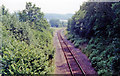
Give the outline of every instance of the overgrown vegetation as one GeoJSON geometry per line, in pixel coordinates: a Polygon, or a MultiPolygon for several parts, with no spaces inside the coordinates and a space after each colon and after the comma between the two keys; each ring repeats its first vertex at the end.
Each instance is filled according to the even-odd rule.
{"type": "Polygon", "coordinates": [[[67,25],[67,21],[65,20],[61,21],[58,19],[50,19],[49,24],[50,22],[51,27],[66,27],[67,25]]]}
{"type": "Polygon", "coordinates": [[[86,48],[82,50],[89,58],[91,61],[92,65],[98,73],[100,75],[107,75],[105,76],[112,75],[120,75],[120,39],[120,31],[119,33],[120,27],[120,2],[116,3],[104,2],[86,2],[81,6],[79,11],[75,13],[75,14],[68,22],[68,29],[67,27],[68,32],[67,36],[69,40],[75,44],[75,46],[80,48],[79,46],[82,44],[86,43],[88,44],[86,48]]]}
{"type": "Polygon", "coordinates": [[[0,22],[2,25],[2,48],[1,48],[2,50],[0,54],[2,55],[2,62],[1,60],[2,68],[2,74],[12,75],[27,74],[47,74],[51,72],[53,68],[53,65],[51,65],[51,60],[53,59],[54,55],[54,51],[52,39],[52,29],[51,31],[50,26],[48,23],[46,19],[44,19],[44,14],[41,12],[39,7],[37,7],[31,3],[29,2],[30,3],[26,3],[26,7],[24,10],[17,13],[11,14],[7,11],[3,5],[1,8],[0,22]]]}

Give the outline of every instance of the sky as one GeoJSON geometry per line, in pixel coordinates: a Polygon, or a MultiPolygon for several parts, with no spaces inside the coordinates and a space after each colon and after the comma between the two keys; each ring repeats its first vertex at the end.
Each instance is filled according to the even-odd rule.
{"type": "Polygon", "coordinates": [[[42,12],[46,13],[50,13],[65,14],[72,13],[73,14],[77,11],[79,10],[81,4],[85,1],[88,1],[86,0],[0,0],[0,6],[3,4],[9,11],[9,12],[13,13],[14,12],[20,11],[26,8],[25,7],[26,2],[31,2],[35,4],[36,4],[37,7],[40,7],[42,12]]]}

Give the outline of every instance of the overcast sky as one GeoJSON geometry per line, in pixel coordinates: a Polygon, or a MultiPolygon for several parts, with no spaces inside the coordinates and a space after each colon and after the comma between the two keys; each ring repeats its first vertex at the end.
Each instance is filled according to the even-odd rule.
{"type": "Polygon", "coordinates": [[[25,6],[26,2],[31,2],[35,4],[36,4],[36,6],[40,7],[42,12],[47,13],[56,13],[61,14],[74,13],[79,10],[81,4],[85,1],[87,0],[0,0],[0,7],[2,4],[6,6],[5,7],[9,9],[10,13],[11,12],[22,10],[26,7],[25,6]]]}

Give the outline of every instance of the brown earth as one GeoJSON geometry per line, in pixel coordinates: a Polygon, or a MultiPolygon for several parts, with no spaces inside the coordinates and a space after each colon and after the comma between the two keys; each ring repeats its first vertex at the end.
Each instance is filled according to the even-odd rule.
{"type": "Polygon", "coordinates": [[[65,59],[64,54],[61,47],[57,36],[57,31],[59,30],[56,30],[54,34],[54,38],[53,38],[55,49],[56,49],[55,54],[55,69],[54,74],[70,74],[69,68],[65,59]]]}
{"type": "MultiPolygon", "coordinates": [[[[64,53],[63,52],[60,44],[57,36],[57,31],[59,30],[56,30],[54,34],[54,40],[53,38],[54,42],[54,45],[56,49],[55,54],[55,66],[56,68],[54,74],[70,74],[70,72],[69,68],[67,64],[67,62],[64,56],[64,53]]],[[[72,51],[73,54],[78,61],[83,70],[85,70],[86,75],[87,74],[91,74],[94,75],[95,73],[95,76],[97,75],[96,71],[94,69],[91,65],[90,61],[85,54],[82,53],[80,49],[75,48],[73,44],[69,41],[67,40],[63,33],[62,32],[62,37],[63,37],[65,42],[66,42],[68,46],[72,51]]]]}

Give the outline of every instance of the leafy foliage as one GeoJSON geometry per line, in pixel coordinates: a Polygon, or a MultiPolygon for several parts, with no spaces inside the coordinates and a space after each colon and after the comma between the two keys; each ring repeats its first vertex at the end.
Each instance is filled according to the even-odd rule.
{"type": "Polygon", "coordinates": [[[52,19],[49,21],[51,25],[51,27],[59,27],[60,23],[60,20],[58,19],[52,19]]]}
{"type": "Polygon", "coordinates": [[[50,22],[51,27],[66,27],[67,26],[67,22],[65,21],[61,21],[58,19],[50,19],[49,24],[50,22]]]}
{"type": "Polygon", "coordinates": [[[79,47],[82,44],[80,43],[86,42],[88,43],[87,47],[83,50],[82,51],[88,56],[91,61],[92,65],[98,73],[100,75],[119,75],[120,73],[120,67],[119,63],[120,55],[119,49],[120,51],[120,31],[119,33],[120,27],[120,2],[116,3],[104,2],[86,2],[81,6],[79,10],[68,22],[68,39],[70,39],[73,43],[74,41],[75,46],[79,47]],[[83,42],[80,41],[82,40],[83,42]]]}
{"type": "Polygon", "coordinates": [[[26,3],[26,9],[22,11],[17,13],[11,14],[7,11],[6,11],[5,7],[2,7],[2,16],[0,16],[1,19],[2,17],[2,21],[0,21],[2,24],[2,61],[2,74],[7,74],[12,75],[12,74],[16,75],[21,74],[47,74],[51,72],[53,68],[53,67],[50,62],[54,55],[54,50],[52,42],[52,31],[50,28],[50,26],[47,21],[44,17],[43,13],[41,12],[39,7],[37,7],[31,3],[29,2],[30,3],[26,3]]]}

